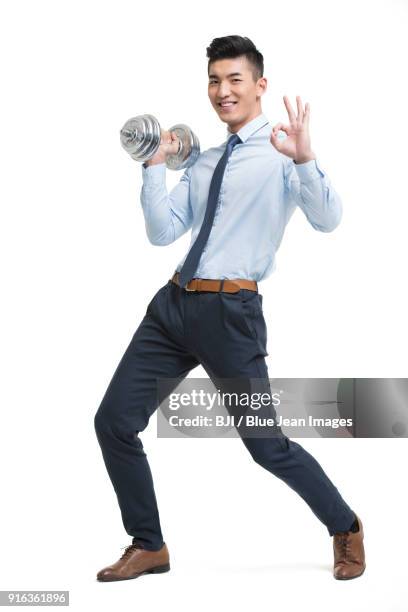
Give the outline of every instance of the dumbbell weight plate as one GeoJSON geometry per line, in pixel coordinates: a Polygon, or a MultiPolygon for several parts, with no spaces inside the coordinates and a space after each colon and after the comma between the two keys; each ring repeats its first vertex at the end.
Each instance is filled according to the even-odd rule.
{"type": "Polygon", "coordinates": [[[125,123],[120,132],[120,138],[122,146],[135,161],[143,162],[153,157],[157,151],[160,145],[161,135],[161,129],[158,121],[153,115],[145,114],[130,119],[125,123]]]}
{"type": "Polygon", "coordinates": [[[180,170],[191,166],[196,162],[200,154],[200,144],[198,138],[188,126],[184,124],[176,124],[169,129],[169,132],[174,132],[179,139],[180,143],[178,154],[168,155],[166,159],[166,165],[169,170],[180,170]]]}

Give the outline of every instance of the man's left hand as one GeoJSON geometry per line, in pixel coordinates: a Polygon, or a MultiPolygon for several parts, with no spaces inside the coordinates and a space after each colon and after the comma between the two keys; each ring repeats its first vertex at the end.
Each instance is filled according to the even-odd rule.
{"type": "Polygon", "coordinates": [[[291,158],[298,164],[306,162],[315,159],[315,155],[311,149],[309,130],[310,106],[307,102],[304,110],[303,108],[300,96],[296,96],[298,114],[296,116],[287,96],[282,96],[288,113],[289,119],[289,126],[282,123],[276,124],[273,128],[270,139],[271,144],[281,153],[291,158]],[[277,136],[279,130],[285,131],[287,137],[283,140],[279,140],[277,136]]]}

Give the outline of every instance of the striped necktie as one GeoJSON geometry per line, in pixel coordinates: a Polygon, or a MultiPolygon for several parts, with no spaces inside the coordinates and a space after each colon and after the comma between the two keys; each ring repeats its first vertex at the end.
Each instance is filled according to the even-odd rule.
{"type": "Polygon", "coordinates": [[[204,219],[198,235],[188,254],[186,259],[180,271],[179,282],[182,288],[192,279],[197,268],[204,248],[208,240],[211,230],[214,218],[225,167],[235,145],[242,142],[240,138],[237,134],[233,134],[228,140],[226,148],[215,169],[212,178],[210,186],[208,200],[204,219]]]}

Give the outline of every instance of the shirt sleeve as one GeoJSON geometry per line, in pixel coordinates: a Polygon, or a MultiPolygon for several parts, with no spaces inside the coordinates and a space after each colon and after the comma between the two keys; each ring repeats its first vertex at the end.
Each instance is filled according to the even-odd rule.
{"type": "Polygon", "coordinates": [[[312,227],[318,231],[327,232],[333,231],[339,224],[342,217],[342,203],[340,197],[334,189],[327,175],[321,168],[315,159],[304,163],[297,164],[292,160],[288,161],[285,168],[285,193],[286,197],[289,201],[287,206],[290,208],[291,201],[301,208],[312,227]]]}
{"type": "Polygon", "coordinates": [[[148,166],[141,165],[143,182],[140,198],[145,221],[146,232],[149,240],[153,245],[164,246],[172,243],[191,228],[193,219],[190,203],[190,184],[192,167],[187,168],[177,184],[168,194],[166,184],[166,164],[162,163],[148,166]]]}

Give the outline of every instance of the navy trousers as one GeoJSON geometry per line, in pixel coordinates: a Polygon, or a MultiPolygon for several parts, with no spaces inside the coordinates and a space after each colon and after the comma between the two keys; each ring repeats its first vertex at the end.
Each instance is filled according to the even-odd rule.
{"type": "MultiPolygon", "coordinates": [[[[164,544],[151,471],[139,434],[147,427],[150,418],[162,400],[158,395],[157,379],[182,379],[200,363],[218,389],[228,380],[261,380],[265,389],[271,394],[267,366],[265,362],[267,331],[262,309],[262,297],[258,292],[242,289],[237,293],[211,292],[188,292],[169,280],[154,296],[115,371],[94,418],[95,429],[106,468],[117,496],[125,531],[146,550],[159,550],[164,544]]],[[[326,526],[330,535],[349,529],[354,520],[354,514],[316,460],[300,445],[282,434],[274,437],[248,437],[240,433],[241,439],[255,462],[282,480],[300,495],[320,521],[326,526]]],[[[275,412],[271,403],[270,411],[275,412]]]]}

